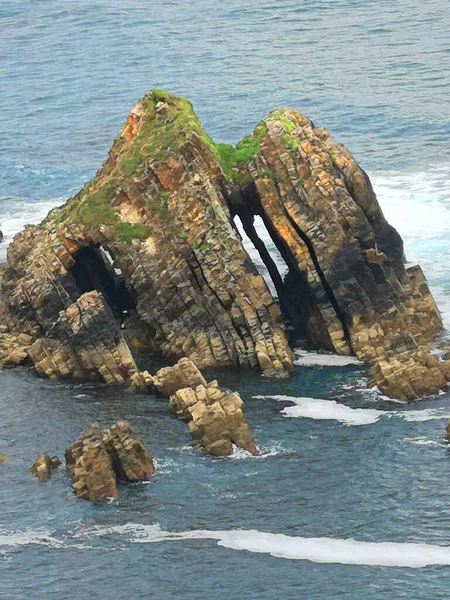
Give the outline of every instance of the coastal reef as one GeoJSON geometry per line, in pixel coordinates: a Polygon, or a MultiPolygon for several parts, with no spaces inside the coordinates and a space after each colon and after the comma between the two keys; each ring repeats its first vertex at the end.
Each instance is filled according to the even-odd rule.
{"type": "MultiPolygon", "coordinates": [[[[39,226],[27,226],[9,246],[7,265],[0,269],[0,362],[5,366],[31,363],[41,376],[98,379],[111,383],[144,378],[134,362],[140,353],[157,353],[171,364],[186,356],[200,369],[229,367],[258,369],[267,376],[286,376],[294,364],[286,328],[307,339],[311,347],[357,357],[370,365],[373,385],[393,398],[412,399],[435,393],[450,381],[450,364],[431,355],[429,346],[442,328],[441,318],[420,266],[406,268],[401,237],[384,217],[368,177],[345,147],[334,143],[325,129],[318,127],[294,109],[275,109],[257,125],[253,133],[235,145],[217,144],[205,133],[189,101],[155,88],[144,96],[130,112],[102,167],[80,192],[52,212],[39,226]],[[238,221],[259,253],[278,296],[274,297],[248,255],[236,225],[238,221]],[[254,224],[260,218],[285,264],[287,273],[283,277],[254,224]]],[[[210,384],[198,383],[187,396],[182,387],[169,393],[172,411],[190,420],[191,431],[201,439],[205,437],[202,422],[189,407],[239,405],[210,384]]]]}

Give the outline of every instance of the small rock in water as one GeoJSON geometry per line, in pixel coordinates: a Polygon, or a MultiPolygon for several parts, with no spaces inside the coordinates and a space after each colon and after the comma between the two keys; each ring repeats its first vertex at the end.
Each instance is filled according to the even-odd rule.
{"type": "Polygon", "coordinates": [[[51,478],[51,474],[52,470],[58,467],[62,463],[57,456],[51,457],[45,453],[39,456],[34,463],[31,468],[32,473],[42,482],[47,481],[51,478]]]}
{"type": "Polygon", "coordinates": [[[102,502],[118,498],[117,481],[134,482],[148,479],[155,471],[152,458],[145,448],[140,438],[134,430],[127,422],[119,421],[109,429],[101,430],[95,423],[87,431],[80,434],[74,444],[66,449],[65,453],[67,470],[73,478],[73,492],[80,498],[96,502],[102,502]]]}
{"type": "Polygon", "coordinates": [[[220,389],[216,380],[208,383],[194,363],[189,358],[182,358],[172,367],[166,367],[158,371],[153,378],[155,388],[164,395],[169,396],[169,410],[181,420],[189,422],[189,426],[194,442],[200,446],[209,454],[213,456],[227,456],[232,454],[234,445],[247,451],[256,456],[258,451],[242,409],[244,403],[237,392],[225,391],[220,389]]]}

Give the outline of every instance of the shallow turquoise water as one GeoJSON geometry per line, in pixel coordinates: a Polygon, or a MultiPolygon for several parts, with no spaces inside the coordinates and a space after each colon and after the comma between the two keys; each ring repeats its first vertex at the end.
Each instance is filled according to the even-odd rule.
{"type": "MultiPolygon", "coordinates": [[[[270,382],[250,373],[218,373],[220,382],[240,391],[246,402],[246,414],[263,454],[259,459],[238,454],[231,459],[213,460],[191,450],[187,426],[171,418],[163,399],[134,396],[121,388],[43,381],[24,371],[0,372],[0,450],[15,458],[0,469],[0,598],[11,599],[157,598],[224,599],[233,598],[382,599],[405,598],[417,600],[449,598],[450,562],[449,533],[450,457],[442,436],[450,411],[450,394],[406,406],[388,401],[364,389],[366,374],[361,366],[339,367],[298,367],[290,381],[270,382]],[[156,458],[158,474],[150,484],[123,487],[119,503],[98,507],[74,500],[63,470],[46,486],[34,480],[27,469],[41,450],[62,455],[65,446],[93,421],[106,425],[123,417],[135,426],[156,458]],[[302,401],[274,400],[273,396],[310,399],[302,401]],[[364,544],[354,547],[344,541],[352,538],[364,544]],[[342,405],[362,411],[342,412],[342,405]]],[[[8,239],[0,248],[0,261],[11,235],[77,190],[96,171],[131,105],[148,89],[157,85],[190,97],[209,133],[219,141],[233,142],[243,136],[275,105],[294,105],[349,146],[371,176],[386,215],[404,236],[408,258],[422,263],[449,326],[450,143],[448,3],[435,0],[420,5],[410,0],[344,0],[313,2],[237,0],[152,3],[132,0],[82,0],[69,4],[56,0],[3,0],[0,7],[0,221],[8,239]]]]}

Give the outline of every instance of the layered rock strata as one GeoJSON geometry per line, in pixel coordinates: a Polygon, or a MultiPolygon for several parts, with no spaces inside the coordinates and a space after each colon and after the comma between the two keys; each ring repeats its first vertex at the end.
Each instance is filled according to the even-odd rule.
{"type": "Polygon", "coordinates": [[[8,265],[0,269],[0,360],[5,366],[31,362],[42,375],[100,378],[109,383],[129,380],[138,373],[131,351],[156,351],[173,362],[186,355],[200,367],[234,367],[257,368],[269,375],[285,374],[293,366],[282,316],[298,334],[305,335],[315,347],[355,356],[371,364],[374,384],[391,397],[410,399],[434,393],[450,380],[449,364],[430,355],[429,344],[442,327],[440,316],[420,267],[405,268],[401,237],[385,220],[368,177],[345,147],[333,143],[328,133],[294,110],[276,109],[235,147],[215,143],[206,135],[188,101],[155,89],[136,104],[114,142],[107,159],[93,179],[61,208],[53,210],[40,226],[26,228],[8,248],[8,265]],[[245,251],[233,219],[239,219],[264,262],[279,296],[276,302],[245,251]],[[255,227],[255,217],[260,217],[289,271],[284,279],[255,227]]]}
{"type": "Polygon", "coordinates": [[[178,418],[189,423],[189,427],[195,445],[202,447],[207,453],[213,456],[227,456],[233,453],[233,445],[257,456],[258,451],[243,412],[243,402],[238,393],[220,389],[216,380],[208,383],[194,363],[186,358],[182,358],[174,366],[161,369],[153,376],[146,372],[141,372],[134,375],[132,379],[132,383],[135,390],[143,392],[157,392],[169,398],[169,409],[178,418]]]}
{"type": "Polygon", "coordinates": [[[275,110],[256,128],[253,138],[259,140],[258,148],[245,168],[241,180],[247,176],[250,181],[244,191],[244,197],[235,210],[248,220],[248,204],[252,204],[252,212],[262,217],[271,236],[289,267],[288,284],[281,291],[281,298],[293,312],[293,321],[298,318],[308,337],[318,347],[333,350],[339,354],[353,354],[372,365],[373,380],[384,393],[402,399],[412,399],[436,392],[447,384],[450,374],[449,363],[439,361],[429,353],[429,344],[442,328],[441,317],[420,267],[405,268],[403,243],[398,233],[385,219],[367,175],[344,146],[334,144],[326,130],[314,126],[310,120],[293,110],[275,110]]]}
{"type": "Polygon", "coordinates": [[[72,488],[77,497],[96,502],[102,502],[118,498],[118,481],[129,482],[134,482],[148,479],[154,472],[153,462],[138,436],[128,423],[120,421],[109,429],[101,430],[97,425],[93,425],[85,432],[81,433],[74,444],[66,449],[65,455],[67,471],[73,478],[72,488]]]}

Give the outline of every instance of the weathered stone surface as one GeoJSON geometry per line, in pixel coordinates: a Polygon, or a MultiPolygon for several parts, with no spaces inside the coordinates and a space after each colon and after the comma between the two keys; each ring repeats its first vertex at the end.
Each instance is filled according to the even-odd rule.
{"type": "Polygon", "coordinates": [[[137,390],[164,389],[164,375],[156,376],[159,386],[138,372],[130,351],[157,351],[172,362],[186,356],[199,367],[254,367],[271,376],[288,373],[293,360],[279,306],[290,325],[316,346],[342,354],[353,354],[371,364],[374,384],[391,397],[410,399],[434,393],[450,380],[450,363],[432,357],[428,346],[443,324],[420,267],[405,268],[402,239],[385,220],[368,177],[345,147],[333,142],[327,132],[293,109],[275,110],[235,147],[214,143],[205,133],[188,101],[155,89],[134,106],[97,175],[65,205],[52,211],[40,226],[24,228],[8,249],[8,265],[0,270],[0,363],[9,367],[30,360],[42,375],[99,378],[111,383],[132,380],[137,390]],[[239,218],[267,267],[280,299],[276,302],[245,251],[232,218],[239,218]],[[290,270],[284,281],[254,227],[254,218],[259,215],[290,270]]]}
{"type": "Polygon", "coordinates": [[[160,369],[153,378],[153,383],[155,387],[159,392],[168,397],[179,389],[184,388],[194,388],[200,385],[206,385],[206,381],[197,366],[188,358],[182,358],[173,366],[160,369]]]}
{"type": "Polygon", "coordinates": [[[103,502],[118,497],[117,481],[134,482],[148,479],[154,472],[154,467],[152,459],[143,445],[139,437],[133,429],[127,422],[119,421],[109,429],[101,430],[97,425],[93,425],[85,432],[81,433],[74,444],[66,449],[65,455],[67,472],[73,477],[73,491],[80,498],[98,502],[103,502]]]}
{"type": "Polygon", "coordinates": [[[44,453],[38,457],[30,469],[33,474],[42,482],[46,481],[50,479],[52,470],[58,467],[62,463],[57,456],[51,457],[47,454],[44,453]]]}
{"type": "MultiPolygon", "coordinates": [[[[250,179],[246,201],[251,203],[253,213],[262,214],[269,232],[282,253],[289,267],[289,296],[286,300],[308,337],[320,348],[333,349],[339,354],[354,354],[372,365],[373,380],[383,392],[395,398],[410,399],[437,392],[448,380],[448,363],[438,362],[430,353],[428,344],[442,327],[440,315],[420,267],[405,269],[402,240],[394,228],[386,222],[368,178],[345,147],[334,144],[326,131],[316,127],[296,110],[274,110],[255,130],[254,138],[258,138],[258,149],[244,169],[250,179]]],[[[235,210],[242,213],[245,220],[248,210],[244,202],[235,210]]]]}
{"type": "MultiPolygon", "coordinates": [[[[231,454],[233,450],[233,444],[255,455],[259,454],[242,410],[243,402],[238,393],[220,390],[216,381],[208,383],[204,380],[193,387],[180,387],[172,392],[169,401],[169,409],[178,418],[189,423],[189,427],[194,440],[210,454],[217,456],[225,456],[231,454]]],[[[177,370],[176,366],[171,369],[177,370]]]]}
{"type": "Polygon", "coordinates": [[[149,372],[145,370],[146,371],[140,371],[133,374],[130,381],[131,383],[131,390],[140,393],[151,393],[155,391],[154,381],[152,376],[149,372]]]}
{"type": "MultiPolygon", "coordinates": [[[[78,311],[82,293],[98,290],[111,306],[131,344],[160,352],[171,360],[188,356],[199,366],[240,366],[272,371],[286,370],[292,366],[292,354],[288,346],[279,309],[262,278],[255,270],[230,219],[226,196],[227,192],[216,147],[202,129],[190,104],[184,99],[164,94],[165,102],[160,101],[161,91],[149,93],[135,106],[115,141],[107,160],[92,181],[60,209],[55,209],[39,227],[29,227],[15,238],[8,251],[8,267],[1,272],[0,291],[4,306],[0,310],[0,324],[7,324],[11,336],[23,332],[40,341],[30,358],[46,374],[84,376],[95,372],[107,381],[117,381],[122,368],[101,374],[99,365],[80,365],[78,346],[73,349],[70,333],[72,316],[66,311],[78,311]],[[65,321],[56,328],[70,331],[66,343],[46,340],[59,320],[65,321]]],[[[124,346],[122,336],[116,351],[108,346],[108,354],[120,354],[124,346]]],[[[132,369],[125,369],[129,379],[132,369]]]]}
{"type": "Polygon", "coordinates": [[[104,430],[102,435],[105,446],[113,461],[113,468],[119,480],[127,482],[134,482],[148,479],[155,471],[152,458],[148,453],[138,435],[128,423],[123,421],[119,421],[109,429],[104,430]]]}
{"type": "Polygon", "coordinates": [[[106,383],[122,382],[127,380],[137,369],[132,356],[121,334],[111,310],[100,293],[93,291],[82,295],[76,302],[60,313],[58,319],[45,338],[38,339],[29,350],[29,354],[39,374],[52,378],[72,375],[77,378],[89,379],[96,378],[99,373],[106,383]]]}
{"type": "Polygon", "coordinates": [[[96,502],[101,502],[118,498],[116,475],[113,469],[113,461],[104,444],[101,431],[97,425],[93,425],[85,432],[81,433],[74,444],[66,449],[65,455],[67,470],[73,478],[72,488],[77,497],[96,502]]]}
{"type": "Polygon", "coordinates": [[[450,442],[450,419],[447,423],[446,428],[446,437],[448,442],[450,442]]]}

